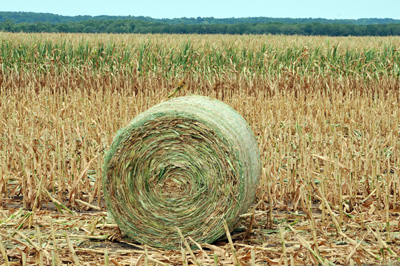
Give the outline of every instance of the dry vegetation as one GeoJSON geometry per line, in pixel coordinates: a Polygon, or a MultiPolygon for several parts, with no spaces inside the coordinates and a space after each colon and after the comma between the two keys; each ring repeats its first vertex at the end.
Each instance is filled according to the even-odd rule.
{"type": "Polygon", "coordinates": [[[20,34],[0,33],[0,252],[0,265],[59,265],[69,263],[95,265],[183,265],[187,264],[220,265],[259,265],[392,263],[399,260],[400,226],[399,222],[400,204],[400,113],[399,108],[400,38],[340,38],[261,36],[94,35],[20,34]],[[262,156],[264,171],[255,205],[244,218],[240,228],[213,245],[202,245],[202,249],[192,250],[184,245],[180,251],[165,251],[137,245],[122,237],[114,224],[108,220],[102,199],[101,181],[103,156],[117,130],[125,125],[137,114],[166,99],[183,79],[188,87],[177,92],[176,96],[194,94],[205,95],[220,99],[234,108],[248,121],[257,137],[262,156]]]}

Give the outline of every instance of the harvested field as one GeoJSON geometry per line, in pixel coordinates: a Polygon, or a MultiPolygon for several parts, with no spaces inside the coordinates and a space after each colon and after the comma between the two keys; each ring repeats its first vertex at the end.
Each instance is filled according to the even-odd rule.
{"type": "Polygon", "coordinates": [[[223,265],[388,264],[400,261],[400,158],[399,154],[400,142],[400,38],[351,38],[260,36],[135,35],[26,34],[0,33],[0,265],[59,265],[66,264],[89,265],[223,265]],[[180,250],[155,249],[127,239],[107,216],[102,189],[102,167],[105,155],[117,130],[126,126],[133,117],[172,96],[194,95],[207,96],[221,100],[236,110],[246,119],[255,135],[260,149],[263,171],[255,201],[237,228],[212,244],[198,245],[186,237],[180,250]]]}

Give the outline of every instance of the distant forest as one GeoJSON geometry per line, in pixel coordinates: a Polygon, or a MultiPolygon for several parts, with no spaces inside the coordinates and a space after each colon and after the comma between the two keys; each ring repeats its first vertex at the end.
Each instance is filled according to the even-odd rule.
{"type": "Polygon", "coordinates": [[[46,13],[20,12],[0,12],[0,31],[11,32],[46,32],[69,33],[154,33],[177,34],[267,34],[302,35],[347,36],[400,36],[400,20],[371,18],[351,20],[347,19],[340,19],[332,20],[320,18],[277,18],[259,17],[237,18],[225,18],[221,19],[212,17],[198,18],[155,19],[148,17],[120,16],[64,16],[46,13]]]}

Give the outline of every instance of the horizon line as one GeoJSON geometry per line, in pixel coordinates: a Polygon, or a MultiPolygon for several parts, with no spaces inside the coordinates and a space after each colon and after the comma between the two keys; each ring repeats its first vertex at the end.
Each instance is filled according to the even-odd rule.
{"type": "Polygon", "coordinates": [[[315,17],[282,17],[260,16],[254,16],[234,17],[236,16],[228,17],[201,16],[193,17],[187,16],[179,17],[154,17],[146,15],[111,15],[107,14],[93,15],[64,15],[56,13],[46,12],[23,11],[4,11],[0,10],[0,12],[19,13],[23,13],[46,14],[50,14],[65,17],[82,17],[86,16],[93,17],[107,16],[114,17],[142,17],[162,20],[163,19],[181,19],[185,18],[192,19],[203,18],[226,19],[230,19],[253,18],[261,18],[284,19],[315,19],[338,20],[351,20],[374,19],[385,19],[400,20],[400,18],[382,17],[370,17],[348,18],[337,18],[315,17]]]}

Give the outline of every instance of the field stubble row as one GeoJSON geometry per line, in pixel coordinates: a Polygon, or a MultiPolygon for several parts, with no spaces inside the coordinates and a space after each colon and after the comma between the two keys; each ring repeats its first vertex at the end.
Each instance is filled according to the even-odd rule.
{"type": "MultiPolygon", "coordinates": [[[[0,201],[4,207],[14,198],[21,196],[24,208],[36,210],[53,198],[72,209],[83,210],[89,208],[80,201],[100,206],[102,165],[104,152],[109,146],[116,131],[127,124],[135,115],[164,100],[184,80],[187,86],[175,96],[197,94],[220,99],[234,108],[248,121],[259,143],[264,171],[257,198],[259,211],[276,210],[305,214],[303,223],[308,223],[311,229],[305,237],[314,242],[316,252],[321,238],[330,241],[343,239],[343,229],[353,240],[369,227],[388,243],[399,243],[398,215],[400,207],[399,150],[400,146],[399,77],[399,50],[400,38],[343,38],[248,36],[204,36],[58,35],[45,34],[33,35],[0,33],[0,138],[0,201]]],[[[364,250],[352,255],[356,261],[367,262],[371,259],[396,258],[399,251],[397,245],[391,245],[388,251],[370,253],[364,250]]],[[[269,215],[267,220],[256,221],[255,227],[267,225],[272,228],[281,223],[269,215]]],[[[371,233],[370,248],[382,246],[381,242],[371,233]]],[[[343,264],[343,256],[330,255],[325,258],[343,264]]]]}

